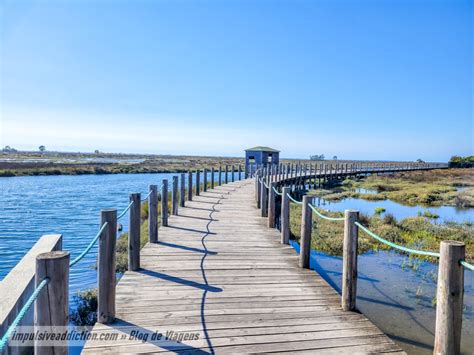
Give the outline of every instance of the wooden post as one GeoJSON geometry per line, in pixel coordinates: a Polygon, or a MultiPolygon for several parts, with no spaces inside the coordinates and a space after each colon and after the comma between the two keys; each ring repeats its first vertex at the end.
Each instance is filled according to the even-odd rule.
{"type": "Polygon", "coordinates": [[[172,214],[174,215],[178,215],[178,176],[173,176],[172,195],[172,214]]]}
{"type": "Polygon", "coordinates": [[[197,170],[196,173],[196,178],[195,191],[195,195],[198,196],[200,195],[200,170],[197,170]]]}
{"type": "Polygon", "coordinates": [[[162,226],[168,226],[168,181],[169,180],[165,179],[162,182],[161,203],[161,221],[162,226]]]}
{"type": "Polygon", "coordinates": [[[261,208],[262,186],[262,182],[261,184],[260,179],[263,179],[261,172],[262,171],[260,171],[256,173],[257,187],[257,208],[261,208]]]}
{"type": "Polygon", "coordinates": [[[226,185],[228,182],[228,165],[226,165],[225,168],[225,175],[224,180],[226,185]]]}
{"type": "Polygon", "coordinates": [[[150,185],[149,188],[151,192],[148,201],[148,207],[149,211],[148,212],[149,228],[148,233],[149,231],[149,243],[158,243],[158,200],[157,185],[150,185]]]}
{"type": "Polygon", "coordinates": [[[180,207],[185,207],[185,173],[181,173],[180,176],[180,207]]]}
{"type": "Polygon", "coordinates": [[[242,180],[242,168],[240,164],[238,166],[238,179],[239,181],[242,180]]]}
{"type": "Polygon", "coordinates": [[[206,192],[207,190],[207,174],[208,172],[206,168],[205,168],[203,172],[203,191],[206,192]]]}
{"type": "MultiPolygon", "coordinates": [[[[39,293],[35,303],[35,328],[40,332],[47,330],[54,334],[56,328],[58,332],[63,330],[68,326],[69,318],[69,270],[70,256],[69,252],[63,251],[52,251],[37,255],[36,260],[36,269],[35,280],[36,288],[45,278],[49,278],[49,282],[39,293]]],[[[68,354],[68,346],[43,346],[42,341],[35,339],[34,354],[68,354]]]]}
{"type": "Polygon", "coordinates": [[[276,194],[274,190],[275,187],[276,189],[276,182],[273,182],[269,184],[270,188],[269,189],[268,212],[268,226],[269,228],[273,228],[275,227],[276,207],[276,194]]]}
{"type": "Polygon", "coordinates": [[[231,167],[231,181],[233,182],[235,181],[234,172],[235,168],[233,164],[231,167]]]}
{"type": "Polygon", "coordinates": [[[289,187],[283,187],[282,192],[281,216],[281,243],[284,244],[289,244],[290,234],[290,227],[289,223],[290,211],[290,202],[288,196],[290,189],[289,187]]]}
{"type": "Polygon", "coordinates": [[[436,319],[434,354],[460,354],[461,333],[463,305],[464,283],[464,270],[460,262],[465,256],[465,244],[457,241],[442,241],[440,247],[440,255],[438,271],[437,296],[436,319]]]}
{"type": "Polygon", "coordinates": [[[140,228],[141,222],[140,218],[141,206],[141,200],[140,193],[131,193],[130,196],[130,202],[134,202],[130,208],[129,219],[128,250],[128,271],[137,271],[140,267],[140,228]]]}
{"type": "Polygon", "coordinates": [[[115,319],[115,294],[116,276],[115,272],[116,266],[115,257],[117,233],[117,211],[114,209],[106,209],[101,211],[101,226],[107,224],[99,239],[98,256],[98,300],[97,321],[103,324],[112,323],[115,319]]]}
{"type": "Polygon", "coordinates": [[[354,311],[356,307],[357,279],[357,266],[358,244],[358,228],[355,222],[358,221],[359,211],[347,210],[345,212],[344,236],[343,245],[343,263],[342,286],[341,304],[343,311],[354,311]]]}
{"type": "Polygon", "coordinates": [[[265,185],[265,177],[262,177],[261,186],[261,198],[260,202],[261,210],[261,216],[263,217],[267,217],[268,215],[268,190],[265,185]]]}
{"type": "Polygon", "coordinates": [[[215,172],[213,166],[211,169],[211,189],[214,189],[215,183],[215,177],[214,179],[215,172]]]}
{"type": "Polygon", "coordinates": [[[222,184],[222,168],[223,167],[219,166],[218,177],[218,185],[221,186],[222,184]]]}
{"type": "Polygon", "coordinates": [[[312,218],[312,213],[310,207],[307,205],[311,202],[311,197],[307,195],[303,195],[302,208],[301,231],[299,262],[300,268],[310,268],[310,254],[311,240],[312,218]]]}
{"type": "Polygon", "coordinates": [[[188,173],[188,192],[187,190],[188,196],[188,201],[192,201],[193,191],[193,178],[192,173],[190,170],[188,173]]]}

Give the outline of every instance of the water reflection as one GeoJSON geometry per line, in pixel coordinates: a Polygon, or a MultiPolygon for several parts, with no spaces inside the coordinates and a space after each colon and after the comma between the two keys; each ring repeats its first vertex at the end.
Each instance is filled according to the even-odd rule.
{"type": "MultiPolygon", "coordinates": [[[[428,262],[420,261],[392,252],[381,251],[368,253],[359,256],[358,263],[357,308],[410,354],[432,354],[432,346],[434,342],[436,284],[437,270],[437,265],[428,262]]],[[[464,300],[465,308],[463,321],[462,348],[464,353],[469,354],[474,347],[474,272],[465,271],[465,293],[464,300]]],[[[328,255],[312,250],[310,264],[312,269],[316,270],[328,283],[340,293],[341,288],[342,258],[328,255]]],[[[299,246],[295,241],[291,241],[292,246],[299,252],[299,246]]]]}

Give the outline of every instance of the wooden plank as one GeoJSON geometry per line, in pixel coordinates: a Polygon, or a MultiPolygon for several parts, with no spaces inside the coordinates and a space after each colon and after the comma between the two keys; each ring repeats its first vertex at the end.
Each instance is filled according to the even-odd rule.
{"type": "Polygon", "coordinates": [[[255,186],[252,179],[233,182],[204,191],[187,203],[178,216],[170,216],[167,227],[160,227],[160,242],[146,245],[141,252],[141,269],[134,272],[126,272],[117,286],[117,323],[106,325],[96,323],[93,332],[129,334],[136,329],[147,332],[172,330],[176,332],[199,332],[200,339],[178,343],[171,341],[137,341],[126,337],[115,342],[87,342],[83,352],[117,353],[121,352],[250,353],[277,351],[288,352],[324,350],[331,354],[332,349],[338,352],[377,351],[381,352],[400,351],[398,347],[364,316],[355,312],[344,312],[340,305],[340,296],[315,271],[298,268],[298,256],[290,245],[281,244],[282,238],[278,231],[267,226],[268,220],[261,216],[254,203],[255,186]]]}

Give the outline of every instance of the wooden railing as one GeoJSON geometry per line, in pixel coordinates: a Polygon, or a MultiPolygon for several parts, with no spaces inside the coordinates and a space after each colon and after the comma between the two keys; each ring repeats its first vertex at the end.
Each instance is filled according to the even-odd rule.
{"type": "MultiPolygon", "coordinates": [[[[302,201],[295,200],[290,194],[303,190],[306,184],[320,185],[322,180],[335,179],[364,174],[387,173],[391,172],[448,168],[446,164],[430,164],[424,163],[398,164],[385,163],[380,165],[368,165],[353,164],[337,165],[333,167],[284,164],[259,167],[250,170],[255,178],[255,193],[256,205],[261,211],[261,215],[268,218],[268,227],[273,228],[277,226],[276,220],[280,221],[281,243],[289,244],[290,236],[290,200],[302,206],[301,221],[299,267],[309,268],[312,224],[312,211],[324,219],[344,222],[342,287],[341,298],[341,308],[345,311],[356,311],[357,279],[358,240],[359,227],[382,242],[384,239],[373,234],[359,222],[359,211],[346,210],[343,218],[326,217],[315,210],[311,203],[311,197],[303,194],[302,201]],[[282,208],[275,208],[279,202],[282,208]]],[[[474,266],[465,262],[465,244],[457,241],[441,241],[439,252],[418,251],[389,242],[385,240],[387,244],[405,252],[433,256],[439,258],[439,270],[437,286],[436,328],[435,333],[434,354],[460,354],[464,284],[464,267],[472,271],[474,266]]]]}
{"type": "MultiPolygon", "coordinates": [[[[2,339],[18,325],[32,325],[35,318],[34,328],[51,326],[66,327],[69,321],[69,269],[91,249],[96,240],[98,241],[97,270],[98,303],[97,318],[98,322],[105,324],[115,321],[116,253],[116,246],[118,219],[129,211],[128,255],[128,270],[132,271],[140,269],[140,245],[141,205],[144,200],[148,200],[149,243],[159,243],[158,225],[160,220],[162,226],[168,226],[168,214],[178,215],[180,207],[184,207],[186,203],[186,196],[189,202],[202,191],[215,187],[215,171],[212,167],[210,176],[211,180],[208,185],[208,169],[188,172],[187,188],[185,173],[173,176],[170,193],[167,179],[163,179],[160,194],[157,185],[150,185],[147,197],[141,201],[141,193],[130,193],[128,206],[119,216],[116,209],[103,209],[100,213],[100,228],[96,237],[81,255],[71,262],[69,252],[61,250],[61,236],[46,236],[40,239],[25,257],[5,278],[0,284],[1,298],[0,308],[2,339]],[[26,306],[28,300],[35,305],[34,309],[26,306]],[[158,216],[158,205],[161,201],[161,217],[158,216]],[[23,286],[6,290],[16,283],[23,286]]],[[[243,179],[241,165],[231,167],[219,167],[217,185],[243,179]]],[[[34,353],[68,354],[68,347],[48,347],[35,342],[34,353]]],[[[0,348],[0,353],[11,354],[31,352],[32,348],[8,346],[7,336],[4,349],[0,348]]]]}

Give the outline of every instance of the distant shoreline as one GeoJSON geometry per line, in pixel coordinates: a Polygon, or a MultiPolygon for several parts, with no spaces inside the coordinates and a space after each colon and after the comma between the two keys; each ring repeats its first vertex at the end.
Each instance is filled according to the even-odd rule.
{"type": "MultiPolygon", "coordinates": [[[[100,153],[61,152],[47,151],[43,152],[35,151],[17,151],[13,150],[8,152],[0,152],[0,177],[31,176],[66,175],[91,175],[114,174],[159,173],[178,173],[207,168],[208,169],[234,165],[236,170],[239,164],[243,167],[245,161],[243,157],[202,156],[174,155],[133,154],[117,153],[100,153]]],[[[365,160],[321,160],[299,159],[281,159],[281,163],[293,163],[300,162],[306,164],[316,164],[327,163],[331,164],[358,163],[364,162],[375,163],[383,161],[365,160]]]]}

